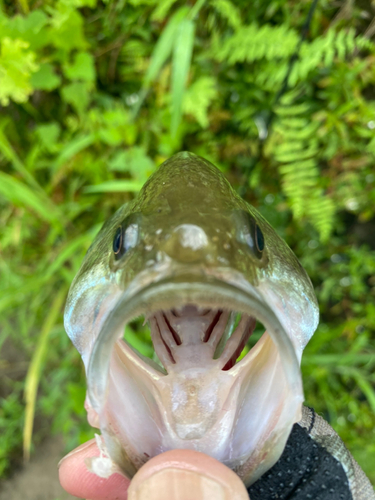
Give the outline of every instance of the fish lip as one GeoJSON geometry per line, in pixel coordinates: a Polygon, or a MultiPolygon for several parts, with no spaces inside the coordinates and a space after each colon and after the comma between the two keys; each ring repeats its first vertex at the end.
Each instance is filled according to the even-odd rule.
{"type": "Polygon", "coordinates": [[[157,281],[145,283],[142,279],[135,279],[126,290],[121,293],[115,306],[108,315],[95,341],[90,357],[87,373],[88,394],[91,405],[99,415],[105,402],[111,353],[115,343],[120,337],[119,330],[125,324],[145,312],[149,315],[161,309],[168,309],[189,303],[211,308],[214,301],[217,308],[221,307],[253,315],[263,323],[280,353],[281,360],[286,379],[293,392],[302,394],[302,382],[298,359],[290,338],[271,307],[255,287],[246,281],[237,279],[229,274],[217,272],[210,274],[200,271],[186,273],[183,268],[178,272],[166,273],[157,281]]]}

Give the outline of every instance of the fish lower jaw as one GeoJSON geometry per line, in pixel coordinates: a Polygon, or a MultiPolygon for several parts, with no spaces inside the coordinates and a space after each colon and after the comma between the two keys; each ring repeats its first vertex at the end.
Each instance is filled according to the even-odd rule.
{"type": "MultiPolygon", "coordinates": [[[[123,340],[124,322],[108,323],[101,337],[106,343],[96,345],[88,370],[89,391],[88,405],[98,415],[93,421],[98,422],[110,457],[128,478],[150,458],[167,450],[179,448],[192,449],[208,454],[229,466],[249,485],[276,462],[280,455],[293,425],[298,419],[303,398],[298,363],[294,357],[290,360],[277,342],[279,332],[270,330],[264,311],[259,317],[268,329],[242,359],[238,360],[244,346],[253,333],[256,325],[256,314],[253,306],[239,308],[242,312],[239,319],[235,309],[224,308],[224,300],[213,308],[208,297],[197,300],[191,294],[186,304],[176,303],[170,308],[145,308],[157,361],[145,358],[123,340]],[[294,367],[296,378],[292,378],[288,372],[290,366],[294,367]],[[110,332],[114,340],[110,342],[106,336],[110,332]]],[[[133,315],[138,317],[141,311],[133,308],[133,315]]],[[[127,323],[133,318],[123,313],[127,323]]]]}
{"type": "MultiPolygon", "coordinates": [[[[295,395],[291,392],[284,375],[278,350],[268,334],[264,333],[260,340],[241,361],[228,368],[228,360],[232,360],[240,339],[254,329],[253,317],[245,315],[226,342],[218,350],[218,328],[224,334],[231,315],[230,311],[211,311],[201,323],[203,327],[194,329],[186,321],[172,320],[170,311],[165,313],[157,312],[150,320],[151,332],[156,352],[164,364],[164,370],[139,355],[121,339],[117,341],[111,358],[107,401],[99,419],[104,436],[113,435],[126,452],[127,460],[137,469],[150,457],[171,449],[191,449],[205,453],[230,466],[246,481],[251,481],[262,463],[272,465],[275,447],[271,448],[269,443],[274,441],[273,435],[284,435],[286,441],[291,425],[299,418],[290,416],[297,413],[295,395]],[[176,329],[167,337],[163,315],[171,319],[170,328],[176,329]],[[236,331],[238,339],[229,343],[230,338],[236,338],[236,331]],[[214,327],[212,318],[216,318],[214,327]]],[[[124,459],[122,470],[129,476],[129,467],[124,459]]]]}
{"type": "MultiPolygon", "coordinates": [[[[157,424],[158,432],[161,436],[159,445],[165,450],[176,448],[188,448],[206,452],[211,451],[219,459],[229,458],[230,438],[238,410],[241,405],[238,400],[242,376],[231,372],[230,368],[235,364],[238,348],[249,338],[255,327],[255,318],[244,314],[235,328],[234,320],[236,315],[228,311],[212,309],[200,311],[194,306],[189,305],[179,311],[159,311],[149,318],[151,336],[156,354],[162,367],[158,366],[152,361],[137,354],[127,343],[120,339],[116,342],[110,366],[110,383],[109,390],[118,393],[120,387],[129,386],[131,379],[148,402],[147,408],[153,422],[157,424]]],[[[128,394],[127,404],[140,404],[128,394]]],[[[144,415],[145,407],[139,407],[139,414],[144,415]]],[[[112,404],[120,405],[119,399],[112,404]]]]}

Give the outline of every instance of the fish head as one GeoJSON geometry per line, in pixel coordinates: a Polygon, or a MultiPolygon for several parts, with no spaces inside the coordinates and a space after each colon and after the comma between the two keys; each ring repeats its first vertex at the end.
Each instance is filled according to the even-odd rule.
{"type": "MultiPolygon", "coordinates": [[[[101,430],[109,458],[124,475],[131,477],[150,457],[174,448],[194,449],[208,454],[230,466],[249,486],[278,460],[294,423],[300,419],[303,392],[299,364],[303,349],[317,327],[318,307],[310,280],[292,251],[260,214],[236,194],[221,172],[209,162],[191,153],[183,152],[166,161],[150,178],[133,202],[120,208],[104,225],[89,250],[69,292],[65,314],[65,328],[82,356],[86,368],[88,389],[86,404],[90,423],[101,430]],[[148,323],[155,352],[155,360],[145,358],[123,339],[125,324],[142,315],[148,323]],[[241,360],[241,354],[258,323],[264,325],[265,331],[258,341],[241,360]]],[[[100,466],[93,461],[92,470],[100,475],[100,466]]]]}

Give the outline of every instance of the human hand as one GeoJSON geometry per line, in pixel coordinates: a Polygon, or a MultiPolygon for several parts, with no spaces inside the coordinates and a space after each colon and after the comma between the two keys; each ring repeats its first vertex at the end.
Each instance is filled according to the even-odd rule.
{"type": "Polygon", "coordinates": [[[75,496],[92,500],[250,500],[244,485],[237,475],[227,467],[213,458],[199,452],[188,450],[174,450],[166,452],[151,459],[140,469],[131,481],[118,474],[114,474],[107,479],[103,479],[89,472],[83,459],[100,455],[95,440],[91,440],[67,455],[60,463],[59,474],[61,484],[66,491],[75,496]]]}

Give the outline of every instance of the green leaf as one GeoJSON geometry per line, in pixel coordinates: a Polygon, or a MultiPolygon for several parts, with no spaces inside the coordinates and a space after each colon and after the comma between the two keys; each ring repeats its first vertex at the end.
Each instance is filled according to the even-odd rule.
{"type": "Polygon", "coordinates": [[[86,83],[80,82],[76,82],[68,85],[62,88],[61,92],[63,100],[69,104],[81,115],[86,109],[90,101],[90,95],[86,83]]]}
{"type": "Polygon", "coordinates": [[[146,153],[144,148],[136,146],[118,153],[116,155],[109,163],[110,170],[122,172],[127,172],[131,173],[133,178],[143,184],[146,180],[156,168],[155,164],[152,160],[146,153]]]}
{"type": "Polygon", "coordinates": [[[143,183],[130,180],[129,181],[123,180],[124,181],[118,180],[113,181],[109,181],[96,185],[88,186],[84,188],[84,192],[88,194],[97,193],[122,192],[137,192],[143,187],[143,183]]]}
{"type": "Polygon", "coordinates": [[[96,76],[95,71],[94,59],[92,55],[86,52],[80,52],[75,55],[73,64],[66,64],[64,67],[64,72],[65,76],[71,80],[80,80],[88,82],[94,82],[96,76]]]}
{"type": "Polygon", "coordinates": [[[56,151],[56,145],[61,132],[61,128],[58,122],[52,122],[50,123],[42,124],[38,125],[36,130],[36,134],[44,147],[47,151],[54,152],[56,151]]]}
{"type": "Polygon", "coordinates": [[[51,23],[52,28],[51,33],[51,41],[53,45],[62,50],[62,52],[69,52],[73,49],[85,49],[87,45],[87,42],[84,36],[83,27],[83,20],[78,10],[74,10],[72,7],[64,8],[61,4],[57,3],[57,9],[51,8],[49,9],[52,14],[51,23]]]}
{"type": "Polygon", "coordinates": [[[11,18],[7,18],[3,26],[0,27],[0,32],[5,36],[7,36],[12,39],[20,38],[26,42],[28,42],[30,50],[35,51],[45,46],[50,42],[48,22],[48,17],[42,10],[36,9],[26,16],[15,16],[11,18]]]}
{"type": "Polygon", "coordinates": [[[181,118],[182,106],[185,88],[190,68],[194,42],[195,26],[194,21],[187,19],[185,19],[180,23],[174,49],[172,65],[172,84],[171,92],[172,96],[171,123],[171,135],[175,137],[181,118]]]}
{"type": "Polygon", "coordinates": [[[108,110],[103,113],[102,120],[103,126],[98,131],[98,135],[104,143],[110,146],[118,146],[121,144],[131,145],[135,142],[137,135],[137,128],[134,123],[130,123],[130,119],[128,111],[121,107],[116,107],[118,108],[108,110]]]}
{"type": "Polygon", "coordinates": [[[13,40],[7,37],[1,39],[0,66],[0,104],[4,106],[8,105],[11,99],[19,103],[26,102],[33,89],[30,80],[31,75],[38,70],[38,66],[35,62],[36,57],[33,51],[27,50],[30,44],[20,39],[13,40]]]}
{"type": "Polygon", "coordinates": [[[32,74],[30,81],[31,84],[34,89],[39,90],[51,91],[59,86],[61,82],[61,78],[55,74],[54,69],[52,65],[48,63],[40,64],[39,70],[32,74]]]}

